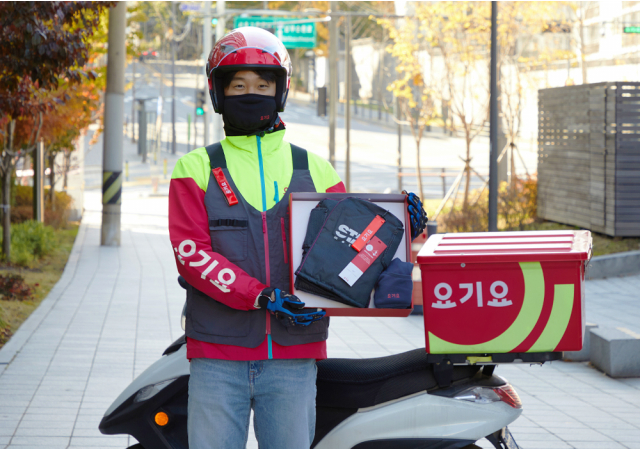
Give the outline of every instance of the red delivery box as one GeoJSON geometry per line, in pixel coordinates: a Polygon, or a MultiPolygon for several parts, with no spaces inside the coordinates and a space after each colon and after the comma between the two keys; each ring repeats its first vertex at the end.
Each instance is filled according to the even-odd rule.
{"type": "Polygon", "coordinates": [[[585,265],[591,255],[591,235],[589,231],[496,232],[443,234],[431,235],[418,254],[417,261],[421,269],[426,341],[426,351],[430,354],[556,352],[581,350],[585,323],[584,298],[584,281],[585,265]]]}

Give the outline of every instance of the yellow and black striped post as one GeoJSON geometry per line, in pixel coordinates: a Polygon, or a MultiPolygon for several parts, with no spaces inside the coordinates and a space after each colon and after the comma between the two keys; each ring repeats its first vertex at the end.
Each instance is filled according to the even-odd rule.
{"type": "Polygon", "coordinates": [[[121,205],[122,179],[122,172],[103,171],[103,185],[102,189],[103,197],[103,205],[121,205]]]}

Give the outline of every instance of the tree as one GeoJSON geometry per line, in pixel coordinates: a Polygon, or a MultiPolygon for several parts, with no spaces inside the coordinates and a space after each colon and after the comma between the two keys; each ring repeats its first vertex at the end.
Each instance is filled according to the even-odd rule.
{"type": "MultiPolygon", "coordinates": [[[[476,137],[483,131],[488,120],[489,108],[489,67],[491,18],[491,2],[461,2],[443,1],[416,3],[415,16],[418,26],[406,19],[402,30],[393,30],[390,36],[394,43],[388,48],[401,62],[397,68],[401,78],[391,86],[399,97],[415,95],[415,83],[411,91],[408,86],[413,79],[423,84],[428,72],[431,81],[427,82],[438,103],[447,109],[453,118],[452,126],[462,130],[465,141],[463,210],[468,208],[471,176],[475,171],[472,166],[471,146],[476,137]],[[421,51],[430,67],[416,60],[421,51]],[[442,85],[436,85],[437,80],[444,80],[442,85]],[[419,45],[420,41],[424,43],[423,49],[419,45]],[[421,72],[422,79],[416,77],[421,72]]],[[[520,118],[524,103],[523,98],[529,72],[554,60],[567,57],[567,51],[545,48],[543,39],[537,39],[545,32],[563,31],[566,27],[562,17],[562,6],[552,2],[500,2],[498,22],[498,65],[501,113],[508,146],[515,148],[520,128],[520,118]]],[[[422,120],[428,120],[434,112],[428,111],[422,120]]]]}
{"type": "Polygon", "coordinates": [[[41,130],[43,113],[51,109],[55,103],[62,101],[59,97],[49,94],[58,88],[61,81],[72,84],[80,83],[83,78],[94,79],[96,74],[83,70],[89,55],[88,40],[99,22],[100,12],[109,7],[110,3],[90,2],[0,2],[0,130],[0,144],[2,151],[0,158],[0,177],[2,181],[3,227],[3,244],[2,249],[5,260],[10,260],[10,214],[11,178],[18,158],[34,149],[41,130]],[[32,126],[37,116],[38,122],[26,140],[15,135],[17,121],[31,121],[32,126]]]}
{"type": "Polygon", "coordinates": [[[570,2],[569,4],[576,18],[576,22],[578,30],[578,42],[577,44],[579,56],[579,64],[582,74],[582,84],[588,84],[587,73],[586,52],[585,25],[586,15],[589,9],[594,6],[599,7],[599,5],[592,5],[591,2],[583,1],[576,2],[570,2]]]}
{"type": "Polygon", "coordinates": [[[466,149],[464,161],[465,186],[463,201],[463,208],[468,207],[471,175],[473,170],[471,166],[471,145],[473,141],[483,129],[488,119],[489,94],[487,61],[490,47],[490,2],[450,2],[421,3],[416,9],[416,14],[420,23],[420,29],[431,46],[438,50],[442,61],[446,89],[441,90],[441,101],[445,101],[449,106],[449,110],[455,119],[454,123],[460,126],[464,134],[466,149]]]}
{"type": "Polygon", "coordinates": [[[392,92],[397,99],[401,117],[404,119],[404,123],[409,126],[416,145],[416,165],[418,189],[421,198],[424,198],[420,157],[420,144],[426,128],[436,116],[435,95],[437,88],[437,81],[424,60],[434,61],[429,53],[431,48],[418,31],[418,25],[414,19],[404,19],[400,22],[400,26],[396,26],[392,21],[385,19],[377,21],[389,31],[389,38],[394,42],[387,47],[387,51],[399,61],[396,67],[397,79],[390,84],[387,89],[392,92]]]}
{"type": "MultiPolygon", "coordinates": [[[[100,108],[104,86],[104,77],[98,77],[96,82],[88,82],[81,84],[67,85],[60,89],[58,95],[64,99],[60,103],[56,103],[51,111],[44,116],[40,136],[44,143],[45,159],[50,161],[50,183],[51,187],[49,194],[52,208],[53,204],[56,167],[54,163],[56,155],[60,153],[64,155],[62,167],[63,186],[66,188],[71,152],[75,150],[75,142],[80,135],[91,123],[95,122],[100,108]]],[[[34,126],[28,121],[21,121],[29,126],[34,126]]]]}
{"type": "Polygon", "coordinates": [[[499,7],[498,28],[497,33],[499,57],[498,64],[500,99],[502,127],[506,140],[506,148],[502,152],[509,149],[511,153],[511,181],[515,186],[515,154],[518,150],[517,143],[521,126],[521,116],[524,106],[524,99],[527,88],[538,84],[530,76],[532,71],[549,62],[567,58],[567,51],[549,47],[543,39],[538,39],[546,32],[566,32],[567,24],[563,19],[562,5],[555,2],[501,2],[499,7]]]}

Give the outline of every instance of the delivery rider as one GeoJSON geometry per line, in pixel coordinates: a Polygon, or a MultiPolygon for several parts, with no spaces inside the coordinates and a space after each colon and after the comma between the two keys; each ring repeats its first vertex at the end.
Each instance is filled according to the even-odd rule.
{"type": "Polygon", "coordinates": [[[246,27],[233,30],[217,42],[208,59],[207,74],[214,111],[222,114],[226,138],[219,143],[192,151],[178,160],[172,175],[169,197],[169,230],[178,270],[188,283],[186,325],[187,353],[190,363],[188,418],[188,435],[190,448],[244,448],[247,441],[250,411],[254,409],[254,429],[261,448],[309,448],[315,432],[316,360],[325,359],[329,320],[322,311],[302,309],[304,305],[298,298],[285,292],[290,284],[289,224],[287,192],[345,192],[345,187],[328,161],[284,141],[285,125],[277,114],[285,108],[291,75],[291,63],[286,48],[273,34],[258,28],[246,27]]]}

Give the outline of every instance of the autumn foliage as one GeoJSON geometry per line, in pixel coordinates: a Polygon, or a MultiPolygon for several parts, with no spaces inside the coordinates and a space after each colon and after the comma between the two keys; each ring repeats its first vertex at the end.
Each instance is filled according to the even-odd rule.
{"type": "Polygon", "coordinates": [[[110,4],[94,2],[0,2],[0,117],[8,115],[15,118],[46,110],[51,104],[46,97],[46,93],[58,88],[61,78],[73,83],[80,83],[84,77],[90,79],[95,78],[94,72],[82,70],[88,60],[89,52],[87,41],[98,23],[100,11],[110,4]]]}
{"type": "Polygon", "coordinates": [[[10,259],[10,204],[13,173],[18,160],[33,151],[38,140],[43,139],[50,152],[71,147],[71,143],[91,119],[91,112],[97,108],[99,84],[95,72],[87,69],[91,54],[91,38],[100,22],[101,15],[112,3],[103,2],[0,2],[0,145],[2,152],[0,159],[0,177],[2,181],[2,202],[4,206],[2,218],[4,259],[10,259]]]}

